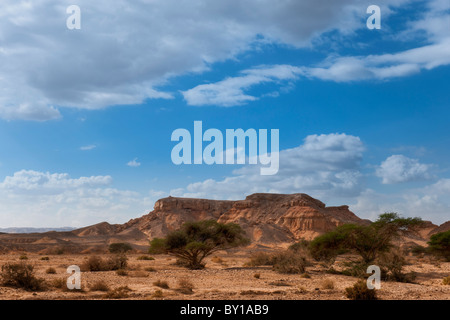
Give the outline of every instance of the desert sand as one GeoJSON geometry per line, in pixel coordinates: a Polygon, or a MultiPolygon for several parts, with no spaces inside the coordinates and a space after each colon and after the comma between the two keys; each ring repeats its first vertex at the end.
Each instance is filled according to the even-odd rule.
{"type": "MultiPolygon", "coordinates": [[[[10,287],[0,287],[0,299],[86,300],[107,299],[107,291],[96,291],[91,288],[97,281],[103,281],[111,292],[120,287],[127,287],[126,295],[119,298],[137,300],[147,299],[190,300],[250,300],[254,299],[263,300],[347,300],[344,294],[345,288],[354,284],[358,279],[350,276],[327,274],[320,264],[314,263],[306,269],[309,278],[296,274],[281,274],[274,271],[269,267],[245,267],[245,263],[249,261],[249,252],[245,250],[229,252],[222,251],[206,259],[206,268],[202,270],[191,270],[175,265],[176,258],[168,255],[153,255],[154,260],[137,260],[142,253],[127,254],[128,262],[127,275],[118,275],[115,271],[81,272],[81,290],[68,290],[65,286],[58,288],[49,286],[47,290],[34,292],[10,287]],[[179,281],[182,279],[188,280],[193,286],[192,293],[179,290],[179,281]],[[154,284],[157,280],[168,283],[168,288],[161,288],[154,284]]],[[[450,285],[443,285],[443,278],[450,275],[450,263],[408,256],[410,264],[404,268],[406,272],[414,271],[418,274],[415,283],[381,282],[381,288],[377,292],[379,299],[388,300],[450,300],[450,285]]],[[[65,271],[69,265],[81,265],[91,255],[80,254],[46,255],[49,260],[41,260],[44,255],[36,254],[26,254],[27,259],[23,260],[23,253],[0,255],[0,265],[10,262],[24,262],[34,265],[36,277],[43,278],[48,285],[56,280],[64,283],[70,275],[65,271]],[[47,275],[46,270],[52,266],[57,273],[47,275]]],[[[108,257],[109,253],[101,256],[108,257]]]]}

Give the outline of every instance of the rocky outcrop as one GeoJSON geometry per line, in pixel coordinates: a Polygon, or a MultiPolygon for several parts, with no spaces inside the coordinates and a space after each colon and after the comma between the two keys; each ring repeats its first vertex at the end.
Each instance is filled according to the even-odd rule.
{"type": "Polygon", "coordinates": [[[185,222],[209,219],[214,219],[222,223],[237,223],[244,229],[253,243],[268,244],[287,242],[291,242],[302,238],[311,239],[340,225],[346,223],[365,224],[369,222],[359,218],[349,210],[348,206],[332,207],[327,207],[324,203],[305,194],[265,194],[259,193],[248,196],[245,200],[233,201],[225,201],[168,197],[157,201],[152,212],[140,218],[132,220],[118,228],[124,230],[130,228],[137,228],[147,234],[149,238],[162,237],[169,232],[178,228],[185,222]]]}
{"type": "Polygon", "coordinates": [[[429,232],[429,234],[430,236],[437,233],[445,232],[450,230],[450,221],[448,221],[444,223],[435,228],[429,232]]]}

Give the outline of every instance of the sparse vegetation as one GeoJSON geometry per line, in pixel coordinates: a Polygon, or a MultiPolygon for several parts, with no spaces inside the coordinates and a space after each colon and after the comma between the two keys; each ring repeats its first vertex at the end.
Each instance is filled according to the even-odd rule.
{"type": "Polygon", "coordinates": [[[117,271],[116,269],[116,274],[119,276],[127,276],[128,274],[128,272],[126,270],[122,269],[118,269],[117,271]]]}
{"type": "Polygon", "coordinates": [[[41,257],[40,260],[44,261],[48,261],[51,259],[47,256],[43,256],[45,257],[41,257]]]}
{"type": "Polygon", "coordinates": [[[44,280],[36,277],[34,273],[34,268],[31,264],[27,264],[22,262],[23,263],[8,263],[2,266],[0,276],[2,285],[16,288],[20,288],[31,291],[42,291],[45,287],[44,280]]]}
{"type": "Polygon", "coordinates": [[[304,274],[307,263],[306,258],[301,254],[293,252],[288,250],[288,251],[283,252],[275,255],[274,258],[273,270],[280,273],[293,274],[304,274]]]}
{"type": "Polygon", "coordinates": [[[277,280],[279,281],[270,282],[269,285],[276,286],[291,286],[290,284],[283,280],[277,280]]]}
{"type": "Polygon", "coordinates": [[[183,278],[178,281],[178,291],[184,294],[192,294],[193,292],[194,286],[192,282],[185,278],[183,278]]]}
{"type": "Polygon", "coordinates": [[[251,260],[244,265],[249,266],[272,266],[274,271],[281,273],[292,274],[300,274],[304,273],[307,265],[307,261],[305,257],[301,251],[288,250],[283,251],[278,253],[267,253],[259,252],[253,255],[250,259],[251,260]]]}
{"type": "Polygon", "coordinates": [[[304,273],[300,275],[300,277],[306,279],[310,279],[311,277],[308,273],[304,273]]]}
{"type": "Polygon", "coordinates": [[[28,260],[28,256],[24,254],[24,255],[19,256],[19,260],[28,260]]]}
{"type": "Polygon", "coordinates": [[[155,268],[151,267],[148,267],[144,268],[145,271],[150,272],[156,272],[157,270],[155,268]]]}
{"type": "Polygon", "coordinates": [[[349,287],[345,289],[345,295],[348,299],[353,300],[377,300],[376,290],[374,289],[368,289],[367,284],[364,280],[359,280],[359,281],[355,283],[352,287],[349,287]]]}
{"type": "Polygon", "coordinates": [[[127,286],[122,286],[117,288],[116,288],[107,292],[104,297],[107,299],[119,299],[128,298],[129,296],[129,292],[133,291],[127,286]]]}
{"type": "MultiPolygon", "coordinates": [[[[366,275],[367,267],[375,261],[381,267],[386,279],[405,282],[412,281],[414,274],[407,275],[403,274],[402,269],[406,262],[402,252],[394,250],[393,241],[403,235],[414,233],[423,222],[420,218],[402,218],[396,213],[386,213],[379,216],[378,220],[368,226],[362,225],[347,224],[337,227],[335,230],[322,235],[314,239],[309,246],[309,251],[312,257],[318,261],[324,261],[330,266],[333,264],[337,256],[347,252],[358,254],[362,259],[358,261],[350,261],[344,264],[348,267],[339,273],[353,276],[362,277],[366,275]]],[[[327,271],[330,273],[337,271],[331,268],[327,271]]]]}
{"type": "Polygon", "coordinates": [[[90,291],[101,291],[106,292],[110,291],[110,288],[104,280],[100,280],[95,282],[90,286],[90,291]]]}
{"type": "Polygon", "coordinates": [[[159,287],[163,289],[169,289],[169,285],[168,285],[167,281],[162,280],[158,280],[154,282],[153,281],[153,285],[159,287]]]}
{"type": "Polygon", "coordinates": [[[442,257],[447,261],[450,261],[450,230],[447,230],[449,231],[434,234],[430,237],[430,241],[428,243],[430,252],[435,255],[442,257]]]}
{"type": "Polygon", "coordinates": [[[333,290],[335,288],[335,284],[334,280],[330,279],[324,279],[321,284],[321,288],[324,290],[333,290]]]}
{"type": "Polygon", "coordinates": [[[48,267],[50,268],[47,268],[45,272],[47,273],[45,274],[56,274],[56,269],[52,267],[48,267]]]}
{"type": "Polygon", "coordinates": [[[216,251],[227,249],[243,245],[248,243],[248,239],[244,238],[244,232],[239,225],[233,223],[225,224],[221,224],[214,220],[206,220],[204,221],[192,222],[184,223],[179,230],[169,233],[165,239],[153,239],[150,244],[150,252],[165,252],[172,255],[185,262],[185,266],[191,269],[200,269],[204,268],[203,259],[216,251]]]}
{"type": "Polygon", "coordinates": [[[89,257],[82,266],[84,270],[93,272],[106,271],[111,271],[115,270],[126,269],[127,265],[127,257],[123,255],[115,255],[107,259],[103,259],[100,257],[95,255],[89,257]]]}
{"type": "Polygon", "coordinates": [[[141,260],[148,261],[155,260],[155,258],[150,256],[144,255],[137,257],[137,260],[141,260]]]}
{"type": "Polygon", "coordinates": [[[155,290],[151,297],[152,298],[163,298],[164,296],[163,292],[161,291],[163,290],[158,289],[156,290],[155,290]]]}
{"type": "Polygon", "coordinates": [[[445,285],[450,285],[450,276],[448,276],[444,278],[442,282],[444,286],[445,285]]]}
{"type": "Polygon", "coordinates": [[[132,250],[132,246],[128,243],[111,243],[109,246],[109,251],[110,253],[119,254],[123,254],[127,252],[132,250]]]}

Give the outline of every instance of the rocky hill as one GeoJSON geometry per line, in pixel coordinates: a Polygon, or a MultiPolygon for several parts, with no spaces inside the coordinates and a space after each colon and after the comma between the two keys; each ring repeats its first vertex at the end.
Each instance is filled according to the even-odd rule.
{"type": "MultiPolygon", "coordinates": [[[[180,227],[184,222],[210,219],[214,219],[222,223],[238,223],[245,231],[254,246],[282,246],[303,238],[309,240],[338,226],[346,223],[369,224],[370,220],[363,220],[350,211],[348,206],[328,207],[322,202],[303,193],[291,194],[267,194],[257,193],[246,197],[245,200],[229,201],[183,198],[170,197],[161,199],[156,202],[153,211],[141,217],[131,220],[126,223],[112,225],[106,222],[70,231],[21,234],[0,234],[0,251],[29,251],[45,253],[64,252],[86,252],[105,251],[110,243],[119,242],[127,242],[133,245],[136,249],[145,250],[148,246],[148,240],[157,237],[164,237],[167,233],[180,227]]],[[[421,232],[417,240],[425,241],[435,230],[448,229],[450,221],[439,227],[429,222],[421,232]]]]}
{"type": "Polygon", "coordinates": [[[136,228],[147,234],[151,238],[164,236],[168,232],[177,228],[184,222],[208,219],[214,219],[222,223],[234,222],[239,224],[245,231],[253,243],[269,245],[276,243],[291,242],[301,238],[311,239],[318,235],[331,230],[337,226],[347,223],[365,224],[370,222],[361,219],[349,210],[348,206],[326,207],[324,203],[305,194],[259,194],[248,195],[245,200],[233,201],[223,201],[199,199],[192,199],[168,197],[157,201],[153,211],[143,217],[131,220],[118,229],[123,230],[130,228],[136,228]]]}

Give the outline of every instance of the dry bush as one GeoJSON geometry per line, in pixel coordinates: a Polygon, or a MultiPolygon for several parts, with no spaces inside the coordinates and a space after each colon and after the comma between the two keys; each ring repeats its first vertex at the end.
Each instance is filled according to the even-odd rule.
{"type": "Polygon", "coordinates": [[[192,294],[193,292],[194,286],[192,282],[185,278],[183,278],[178,281],[178,291],[184,294],[192,294]]]}
{"type": "Polygon", "coordinates": [[[448,277],[443,278],[443,283],[442,281],[443,285],[450,285],[450,276],[446,276],[448,277]]]}
{"type": "Polygon", "coordinates": [[[137,260],[141,260],[148,261],[154,260],[156,259],[150,256],[144,255],[137,257],[137,260]]]}
{"type": "Polygon", "coordinates": [[[153,267],[147,267],[143,269],[146,271],[149,272],[156,272],[157,270],[153,267]]]}
{"type": "Polygon", "coordinates": [[[51,259],[47,256],[43,256],[45,257],[41,257],[40,260],[44,261],[48,261],[51,259]]]}
{"type": "Polygon", "coordinates": [[[129,274],[130,277],[135,277],[137,278],[142,277],[148,277],[148,275],[145,271],[141,271],[137,270],[139,271],[134,271],[130,273],[129,274]]]}
{"type": "Polygon", "coordinates": [[[101,291],[106,292],[110,291],[110,288],[104,280],[100,280],[95,282],[90,286],[90,291],[101,291]]]}
{"type": "Polygon", "coordinates": [[[249,261],[244,265],[248,266],[272,266],[274,263],[274,255],[270,253],[261,252],[257,252],[257,253],[252,254],[249,261]]]}
{"type": "Polygon", "coordinates": [[[44,290],[45,288],[44,280],[37,278],[34,273],[34,267],[30,264],[22,263],[8,263],[2,266],[0,276],[2,285],[10,287],[19,288],[31,291],[35,291],[44,290]]]}
{"type": "Polygon", "coordinates": [[[116,288],[106,293],[104,297],[107,299],[119,299],[128,298],[129,296],[129,292],[132,291],[128,286],[122,286],[117,288],[116,288]]]}
{"type": "Polygon", "coordinates": [[[91,256],[86,260],[82,266],[82,269],[93,272],[104,271],[110,271],[122,269],[126,269],[127,265],[127,257],[124,255],[117,255],[104,259],[98,256],[91,256]]]}
{"type": "Polygon", "coordinates": [[[279,281],[270,282],[269,285],[278,286],[291,286],[291,285],[283,280],[277,280],[279,281]]]}
{"type": "Polygon", "coordinates": [[[305,269],[307,264],[306,258],[301,254],[293,252],[289,250],[275,255],[274,259],[275,261],[273,265],[273,269],[279,273],[294,274],[301,274],[305,273],[305,269]]]}
{"type": "Polygon", "coordinates": [[[300,274],[304,273],[307,265],[307,261],[305,256],[301,250],[296,251],[292,250],[287,250],[277,253],[267,253],[259,252],[252,255],[250,259],[245,265],[248,266],[272,266],[274,271],[281,273],[292,274],[300,274]]]}
{"type": "Polygon", "coordinates": [[[299,294],[303,294],[308,292],[306,288],[302,286],[300,286],[295,293],[299,294]]]}
{"type": "Polygon", "coordinates": [[[406,259],[403,251],[399,249],[394,249],[390,251],[382,254],[381,254],[377,261],[377,262],[381,269],[383,277],[386,280],[401,282],[413,282],[416,277],[415,273],[411,273],[405,274],[403,271],[403,267],[407,264],[406,259]]]}
{"type": "Polygon", "coordinates": [[[240,292],[240,295],[263,295],[270,294],[270,293],[262,291],[248,290],[244,290],[240,292]]]}
{"type": "Polygon", "coordinates": [[[253,276],[255,277],[253,278],[260,279],[260,273],[255,273],[253,276]]]}
{"type": "Polygon", "coordinates": [[[311,277],[308,273],[304,273],[300,275],[300,277],[306,279],[310,279],[311,277]]]}
{"type": "Polygon", "coordinates": [[[164,296],[163,292],[161,291],[163,290],[157,289],[151,296],[151,298],[163,298],[164,296]]]}
{"type": "Polygon", "coordinates": [[[50,268],[47,268],[45,272],[47,273],[45,274],[56,274],[56,269],[52,267],[48,267],[50,268]]]}
{"type": "Polygon", "coordinates": [[[26,256],[25,254],[20,256],[19,255],[19,260],[28,260],[27,254],[26,256]]]}
{"type": "Polygon", "coordinates": [[[154,282],[153,281],[153,285],[164,289],[168,289],[169,287],[168,283],[166,282],[168,281],[158,280],[154,282]]]}
{"type": "Polygon", "coordinates": [[[368,289],[366,281],[362,280],[357,281],[352,287],[349,287],[345,289],[345,294],[348,299],[353,300],[377,300],[376,292],[375,289],[368,289]]]}
{"type": "Polygon", "coordinates": [[[331,279],[324,279],[321,284],[321,288],[324,290],[333,290],[335,287],[335,282],[331,279]]]}
{"type": "Polygon", "coordinates": [[[119,276],[127,276],[128,274],[128,272],[126,270],[122,269],[118,269],[117,271],[116,269],[116,274],[119,276]]]}

